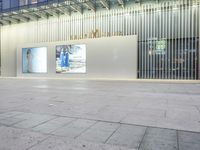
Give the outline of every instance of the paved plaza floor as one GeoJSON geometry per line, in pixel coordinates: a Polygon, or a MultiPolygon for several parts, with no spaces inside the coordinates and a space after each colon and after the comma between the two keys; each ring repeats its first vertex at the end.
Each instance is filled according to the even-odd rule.
{"type": "Polygon", "coordinates": [[[26,79],[0,78],[0,150],[200,150],[200,82],[189,82],[137,81],[82,80],[46,79],[26,79]]]}

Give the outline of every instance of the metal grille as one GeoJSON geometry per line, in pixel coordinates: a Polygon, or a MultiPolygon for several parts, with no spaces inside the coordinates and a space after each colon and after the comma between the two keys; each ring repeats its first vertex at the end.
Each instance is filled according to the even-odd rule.
{"type": "Polygon", "coordinates": [[[156,5],[147,4],[142,6],[140,16],[139,43],[138,58],[139,56],[138,67],[138,77],[144,79],[198,79],[199,73],[199,7],[195,1],[187,1],[183,0],[176,2],[166,2],[156,5]]]}

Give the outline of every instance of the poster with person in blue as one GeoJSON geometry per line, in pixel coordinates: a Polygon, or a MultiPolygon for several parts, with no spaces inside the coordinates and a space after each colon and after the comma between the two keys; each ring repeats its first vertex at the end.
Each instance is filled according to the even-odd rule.
{"type": "Polygon", "coordinates": [[[81,45],[64,45],[56,46],[56,73],[85,73],[86,71],[86,46],[83,44],[79,44],[81,45]]]}

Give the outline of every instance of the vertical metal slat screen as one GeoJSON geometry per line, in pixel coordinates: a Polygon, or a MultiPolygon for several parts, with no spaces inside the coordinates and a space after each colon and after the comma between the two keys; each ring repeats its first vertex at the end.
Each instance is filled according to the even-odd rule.
{"type": "Polygon", "coordinates": [[[140,18],[140,24],[141,30],[138,30],[139,41],[138,55],[139,59],[138,64],[138,78],[145,79],[176,79],[180,80],[199,79],[199,4],[198,0],[191,1],[183,0],[178,1],[170,2],[163,2],[159,4],[143,4],[140,8],[138,15],[140,18]]]}

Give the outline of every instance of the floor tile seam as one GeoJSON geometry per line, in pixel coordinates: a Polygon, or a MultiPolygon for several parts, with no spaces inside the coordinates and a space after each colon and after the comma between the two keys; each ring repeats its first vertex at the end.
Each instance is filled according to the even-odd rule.
{"type": "Polygon", "coordinates": [[[128,123],[121,123],[119,124],[125,125],[129,125],[142,127],[155,128],[161,129],[165,129],[177,131],[187,132],[194,133],[200,133],[200,131],[194,131],[184,130],[171,128],[163,127],[153,126],[147,125],[149,126],[145,125],[134,124],[128,123]]]}
{"type": "Polygon", "coordinates": [[[111,134],[103,143],[106,144],[110,144],[108,143],[107,143],[110,138],[120,129],[121,125],[120,123],[119,125],[111,134]]]}
{"type": "Polygon", "coordinates": [[[73,138],[76,139],[88,130],[99,122],[100,121],[95,121],[95,123],[94,123],[85,129],[78,135],[73,138]]]}
{"type": "MultiPolygon", "coordinates": [[[[61,128],[66,127],[77,120],[78,119],[75,119],[67,123],[62,125],[63,126],[60,126],[54,130],[46,134],[52,135],[56,135],[54,134],[53,133],[61,128]]],[[[33,130],[33,131],[43,133],[41,131],[37,131],[33,130]]]]}
{"type": "MultiPolygon", "coordinates": [[[[121,117],[123,118],[119,120],[119,124],[121,122],[132,113],[135,111],[133,110],[129,112],[128,112],[123,116],[125,117],[121,117]]],[[[138,109],[139,107],[138,108],[139,103],[140,102],[138,102],[135,108],[138,109]]]]}
{"type": "MultiPolygon", "coordinates": [[[[51,121],[53,121],[59,118],[60,117],[56,116],[55,117],[49,120],[47,120],[43,123],[37,125],[31,128],[34,128],[43,124],[47,123],[51,121]]],[[[53,114],[52,116],[54,116],[53,114]]],[[[66,118],[67,118],[67,117],[66,116],[66,118]]]]}
{"type": "MultiPolygon", "coordinates": [[[[131,148],[129,146],[114,144],[108,143],[104,143],[100,142],[87,140],[81,139],[71,137],[63,136],[65,135],[60,135],[48,134],[52,137],[58,137],[63,138],[67,138],[71,140],[76,140],[80,141],[93,143],[96,144],[103,144],[111,146],[118,146],[126,148],[131,148]]],[[[138,150],[140,149],[136,149],[136,148],[133,150],[138,150]]]]}
{"type": "MultiPolygon", "coordinates": [[[[200,137],[200,132],[192,132],[192,131],[191,132],[190,131],[182,131],[182,130],[177,130],[177,133],[178,133],[178,137],[180,137],[180,132],[188,132],[188,133],[199,134],[200,137]]],[[[179,143],[189,143],[189,144],[198,144],[194,142],[180,141],[180,139],[179,139],[179,143]]],[[[180,145],[180,144],[179,145],[180,145]]]]}
{"type": "MultiPolygon", "coordinates": [[[[94,121],[98,122],[111,123],[116,124],[127,125],[134,126],[143,127],[148,128],[146,127],[151,128],[166,129],[171,130],[178,131],[176,130],[180,131],[194,133],[200,133],[200,130],[199,132],[197,131],[193,131],[183,130],[171,128],[162,127],[152,126],[143,125],[137,124],[126,123],[118,122],[109,121],[101,120],[90,119],[86,118],[72,117],[65,117],[67,118],[71,118],[76,119],[74,121],[79,119],[86,120],[94,121]]],[[[24,129],[24,128],[17,127],[17,128],[24,129]]],[[[12,127],[16,127],[14,126],[9,126],[12,127]]],[[[62,117],[64,117],[63,115],[62,117]]],[[[48,122],[47,120],[46,122],[48,122]]],[[[41,124],[43,124],[42,122],[41,124]]],[[[31,128],[33,128],[32,126],[31,128]]],[[[30,129],[29,127],[28,129],[30,129]]]]}
{"type": "MultiPolygon", "coordinates": [[[[25,119],[18,121],[10,125],[2,124],[3,125],[9,127],[13,127],[14,125],[27,120],[28,119],[25,119]]],[[[1,121],[1,120],[0,119],[0,121],[1,121]]]]}
{"type": "MultiPolygon", "coordinates": [[[[136,126],[147,127],[158,128],[162,129],[177,130],[186,132],[199,133],[200,133],[200,130],[199,132],[197,131],[192,131],[184,130],[169,128],[163,127],[151,126],[136,124],[128,123],[124,123],[120,121],[109,121],[98,119],[93,119],[81,117],[63,116],[65,115],[52,115],[46,114],[44,115],[55,116],[55,118],[53,118],[52,120],[58,117],[70,118],[74,119],[78,119],[87,120],[99,122],[113,123],[117,124],[118,123],[124,125],[129,125],[136,126]]],[[[46,121],[44,122],[47,122],[51,120],[51,119],[46,121]]],[[[42,122],[41,124],[43,124],[42,122]]]]}
{"type": "MultiPolygon", "coordinates": [[[[83,142],[87,142],[95,144],[102,144],[110,146],[116,146],[122,148],[129,148],[130,150],[130,147],[122,145],[117,145],[116,143],[116,145],[108,143],[103,143],[94,141],[84,140],[80,139],[80,140],[76,138],[76,139],[71,137],[67,137],[69,140],[78,140],[83,142]]],[[[38,145],[51,138],[56,137],[63,138],[67,138],[65,137],[67,136],[59,135],[49,134],[45,134],[43,135],[48,135],[48,137],[46,137],[46,138],[31,146],[26,149],[27,150],[28,150],[38,145]]],[[[136,149],[136,148],[133,150],[138,150],[140,149],[136,149]]]]}
{"type": "MultiPolygon", "coordinates": [[[[38,126],[48,122],[57,118],[58,117],[54,117],[54,118],[49,119],[38,124],[34,126],[30,127],[30,129],[34,128],[38,126]]],[[[27,120],[28,120],[28,119],[27,118],[27,120]]]]}
{"type": "Polygon", "coordinates": [[[140,150],[142,144],[145,138],[147,131],[149,128],[150,127],[146,127],[144,134],[142,138],[138,147],[138,150],[140,150]]]}
{"type": "Polygon", "coordinates": [[[180,144],[179,139],[179,132],[180,131],[176,130],[177,142],[177,150],[179,150],[179,142],[180,144]]]}
{"type": "MultiPolygon", "coordinates": [[[[40,141],[36,143],[25,149],[26,150],[28,150],[40,144],[50,138],[51,138],[52,135],[48,135],[47,137],[40,141]]],[[[46,135],[46,134],[45,133],[45,135],[46,135]]]]}
{"type": "MultiPolygon", "coordinates": [[[[3,117],[3,119],[8,118],[12,118],[10,117],[16,118],[14,117],[18,116],[22,114],[15,114],[15,115],[3,117]]],[[[10,112],[14,112],[12,111],[7,111],[10,112]]],[[[3,112],[1,115],[4,114],[3,112]]],[[[19,112],[22,113],[24,112],[19,112]]],[[[17,110],[16,112],[18,112],[17,110]]],[[[7,113],[6,111],[5,113],[7,113]]]]}

